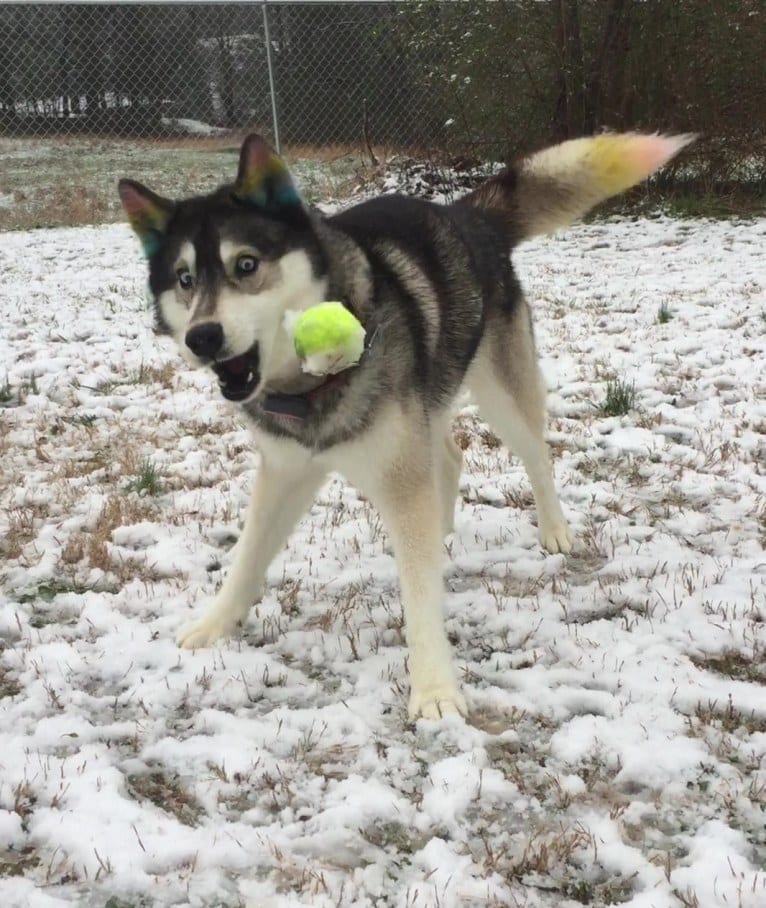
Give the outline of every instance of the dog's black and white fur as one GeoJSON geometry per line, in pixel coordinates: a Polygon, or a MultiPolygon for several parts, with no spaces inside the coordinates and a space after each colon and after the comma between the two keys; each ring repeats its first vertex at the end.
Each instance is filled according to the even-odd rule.
{"type": "MultiPolygon", "coordinates": [[[[172,203],[129,179],[119,184],[124,207],[146,250],[158,329],[173,336],[189,362],[216,370],[224,397],[239,404],[250,425],[260,461],[242,536],[222,589],[205,615],[178,635],[182,647],[202,647],[233,633],[261,594],[266,570],[330,471],[339,471],[377,505],[389,533],[398,564],[409,652],[410,715],[433,718],[465,710],[443,624],[442,540],[451,529],[463,457],[450,432],[452,405],[463,387],[470,389],[484,417],[523,462],[535,495],[541,544],[551,552],[569,552],[572,540],[554,488],[544,432],[544,391],[536,359],[530,313],[511,265],[510,249],[524,238],[568,223],[612,192],[601,158],[593,162],[594,140],[574,140],[521,161],[455,204],[443,206],[393,195],[370,200],[328,218],[304,207],[282,162],[258,136],[251,136],[243,143],[237,179],[209,195],[172,203]],[[285,325],[285,314],[326,300],[341,300],[363,324],[371,342],[359,365],[331,381],[309,378],[302,371],[285,325]]],[[[672,156],[687,140],[637,136],[615,138],[653,150],[635,181],[672,156]]]]}

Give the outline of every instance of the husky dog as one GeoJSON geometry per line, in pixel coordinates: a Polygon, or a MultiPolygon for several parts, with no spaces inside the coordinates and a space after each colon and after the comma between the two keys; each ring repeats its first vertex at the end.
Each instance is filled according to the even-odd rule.
{"type": "Polygon", "coordinates": [[[262,593],[266,570],[330,471],[339,471],[379,508],[391,540],[399,572],[409,654],[410,716],[435,718],[467,709],[457,684],[443,619],[442,539],[451,531],[462,461],[450,427],[453,403],[463,387],[470,389],[484,417],[523,462],[534,492],[541,545],[550,552],[569,553],[572,541],[554,486],[544,432],[544,389],[537,363],[530,312],[510,262],[511,249],[526,238],[567,225],[600,201],[635,184],[671,158],[690,138],[625,134],[573,140],[522,159],[453,204],[442,205],[386,194],[327,217],[305,207],[281,158],[259,137],[251,134],[242,145],[236,180],[207,195],[173,202],[128,179],[118,184],[123,207],[145,250],[158,331],[172,335],[188,362],[214,370],[224,398],[237,404],[250,427],[260,459],[244,527],[229,574],[209,611],[177,637],[180,647],[204,647],[234,632],[262,593]],[[370,342],[359,364],[331,378],[313,378],[303,373],[284,324],[287,310],[302,310],[325,300],[339,300],[362,322],[370,342]]]}

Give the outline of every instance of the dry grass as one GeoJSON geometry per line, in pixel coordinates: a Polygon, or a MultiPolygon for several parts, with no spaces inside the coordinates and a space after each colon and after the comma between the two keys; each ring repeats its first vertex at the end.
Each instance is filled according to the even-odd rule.
{"type": "MultiPolygon", "coordinates": [[[[497,874],[506,881],[511,881],[534,890],[538,888],[550,896],[592,906],[615,905],[628,901],[633,894],[636,877],[621,877],[608,874],[597,865],[598,843],[586,827],[578,823],[570,824],[562,821],[552,828],[536,830],[514,845],[498,846],[494,827],[480,834],[477,843],[470,848],[471,856],[486,874],[497,874]],[[582,873],[587,866],[588,874],[582,873]]],[[[498,815],[497,823],[502,825],[502,820],[498,815]]]]}
{"type": "MultiPolygon", "coordinates": [[[[540,874],[551,875],[562,864],[571,862],[576,853],[593,848],[593,840],[588,830],[581,826],[569,827],[564,826],[551,831],[534,833],[525,842],[520,853],[512,856],[504,871],[511,876],[520,879],[530,874],[540,874]]],[[[487,868],[492,869],[493,862],[497,864],[499,858],[488,853],[487,868]]]]}
{"type": "MultiPolygon", "coordinates": [[[[763,683],[764,654],[754,647],[762,611],[760,577],[753,575],[753,600],[721,558],[720,577],[695,547],[708,541],[663,523],[686,510],[709,517],[690,480],[702,459],[746,495],[732,468],[745,469],[736,431],[714,429],[698,444],[685,440],[689,461],[663,448],[661,464],[648,452],[611,455],[586,398],[554,398],[558,483],[577,528],[578,545],[563,565],[549,560],[536,546],[530,489],[519,464],[468,410],[456,421],[456,439],[467,455],[457,533],[449,541],[454,561],[446,577],[448,630],[471,705],[470,726],[429,728],[406,720],[407,681],[402,612],[386,539],[372,505],[333,481],[285,549],[283,574],[273,573],[240,638],[196,654],[176,652],[171,635],[195,599],[211,599],[227,563],[227,538],[245,502],[251,464],[245,430],[226,415],[188,402],[206,395],[181,367],[117,350],[89,389],[57,389],[39,412],[35,403],[0,410],[5,508],[31,475],[46,503],[2,513],[4,542],[22,561],[9,560],[7,589],[20,626],[0,669],[0,702],[16,714],[30,702],[61,724],[80,714],[100,730],[113,774],[104,773],[101,797],[141,800],[140,821],[125,837],[143,836],[163,823],[180,837],[188,825],[201,848],[269,828],[287,831],[271,851],[254,846],[251,871],[266,885],[313,904],[325,896],[342,906],[348,867],[376,866],[387,882],[377,897],[418,905],[430,885],[444,905],[468,877],[487,882],[486,905],[617,905],[638,894],[636,880],[604,872],[600,852],[631,848],[630,873],[640,860],[668,869],[657,898],[672,898],[673,872],[688,863],[688,843],[711,814],[761,847],[757,808],[763,799],[763,764],[756,744],[766,729],[743,685],[763,683]],[[642,743],[609,735],[643,700],[643,671],[658,676],[650,698],[703,758],[683,777],[654,766],[651,777],[621,773],[622,756],[635,757],[642,743]],[[689,635],[671,659],[653,662],[640,649],[660,640],[675,645],[679,608],[690,612],[689,635]],[[423,850],[435,838],[456,857],[452,883],[424,866],[423,850]],[[126,491],[148,457],[162,470],[163,497],[126,491]],[[119,410],[125,401],[156,397],[157,411],[175,408],[167,388],[179,391],[178,419],[119,410]],[[371,813],[378,795],[363,792],[368,780],[389,790],[405,816],[371,813]],[[51,577],[36,571],[20,591],[18,577],[34,554],[50,557],[51,577]],[[153,574],[152,556],[188,569],[190,583],[153,574]],[[338,848],[323,848],[324,810],[338,810],[338,848]],[[701,683],[721,700],[694,706],[701,683]],[[228,731],[259,746],[232,751],[228,731]],[[694,640],[705,640],[715,656],[698,652],[688,663],[694,640]]],[[[38,756],[26,785],[17,773],[6,789],[23,827],[34,828],[36,810],[53,811],[44,773],[75,773],[83,739],[64,735],[38,756]]],[[[51,856],[56,838],[28,853],[0,854],[0,872],[65,883],[72,868],[51,856]]],[[[168,856],[157,884],[196,887],[193,857],[177,868],[168,856]]],[[[99,846],[96,870],[78,853],[78,871],[90,884],[110,873],[115,853],[99,846]]],[[[243,872],[234,846],[216,867],[225,886],[243,872]]],[[[655,415],[634,411],[623,422],[651,430],[661,423],[655,415]]],[[[35,715],[23,730],[35,748],[35,715]]],[[[682,891],[678,903],[695,904],[695,893],[682,891]]]]}
{"type": "MultiPolygon", "coordinates": [[[[117,180],[125,176],[135,176],[162,193],[170,196],[209,191],[235,176],[241,135],[194,137],[163,140],[141,140],[112,137],[48,137],[37,139],[0,139],[0,167],[3,171],[3,194],[11,200],[0,208],[0,230],[25,230],[39,227],[92,225],[124,220],[116,191],[117,180]],[[34,157],[34,171],[23,154],[26,147],[34,157]]],[[[298,183],[309,201],[346,197],[363,179],[362,161],[359,150],[349,146],[336,145],[323,148],[300,146],[285,149],[285,157],[292,166],[298,183]]]]}
{"type": "MultiPolygon", "coordinates": [[[[331,606],[320,613],[309,618],[306,622],[306,628],[317,627],[326,633],[334,630],[338,630],[343,633],[348,633],[352,622],[352,618],[359,608],[363,607],[365,590],[361,585],[351,584],[341,595],[337,596],[331,606]]],[[[295,590],[296,585],[287,583],[288,590],[295,590]]],[[[283,604],[283,610],[285,610],[284,600],[280,594],[280,600],[283,604]]]]}
{"type": "Polygon", "coordinates": [[[9,509],[7,513],[8,526],[0,541],[0,551],[7,559],[15,559],[21,557],[26,546],[35,539],[38,524],[47,516],[47,509],[42,505],[33,506],[30,505],[9,509]]]}
{"type": "Polygon", "coordinates": [[[358,157],[363,153],[359,145],[335,144],[325,146],[301,145],[287,145],[282,150],[282,155],[288,163],[305,159],[329,163],[348,157],[358,157]]]}
{"type": "Polygon", "coordinates": [[[145,521],[158,519],[157,507],[146,499],[114,493],[108,496],[92,527],[68,537],[59,554],[59,569],[63,577],[79,589],[79,579],[84,569],[96,569],[113,578],[121,585],[134,580],[145,582],[155,582],[167,576],[159,573],[143,556],[126,557],[114,552],[111,544],[112,534],[119,527],[129,526],[145,521]]]}
{"type": "Polygon", "coordinates": [[[131,382],[137,384],[158,384],[162,387],[168,389],[172,388],[178,372],[177,364],[169,360],[160,365],[142,364],[130,378],[131,382]]]}
{"type": "Polygon", "coordinates": [[[766,649],[757,648],[751,656],[747,656],[740,652],[734,650],[722,653],[715,656],[692,656],[691,661],[699,668],[737,680],[766,683],[766,649]]]}
{"type": "Polygon", "coordinates": [[[16,876],[25,876],[36,868],[41,864],[41,860],[33,847],[29,846],[18,851],[7,849],[0,850],[0,878],[6,878],[16,876]]]}
{"type": "MultiPolygon", "coordinates": [[[[751,734],[766,734],[766,715],[758,715],[754,711],[746,712],[736,708],[731,697],[725,704],[710,700],[706,703],[699,703],[695,709],[693,719],[701,726],[709,726],[728,734],[733,734],[740,732],[751,734]]],[[[692,724],[692,728],[696,727],[692,724]]]]}
{"type": "Polygon", "coordinates": [[[106,470],[109,463],[109,451],[101,449],[75,458],[67,459],[56,465],[55,477],[63,481],[91,476],[101,470],[106,470]]]}
{"type": "Polygon", "coordinates": [[[174,816],[182,824],[193,827],[198,825],[203,809],[193,796],[185,790],[177,776],[158,770],[149,773],[129,775],[125,780],[130,795],[137,800],[148,800],[164,811],[174,816]]]}
{"type": "Polygon", "coordinates": [[[18,189],[13,192],[14,202],[11,210],[13,214],[4,214],[0,219],[0,228],[5,229],[25,230],[61,224],[72,226],[90,225],[114,221],[119,213],[119,208],[115,200],[102,192],[84,185],[38,188],[18,189]]]}
{"type": "Polygon", "coordinates": [[[0,665],[0,700],[9,697],[14,697],[20,692],[21,688],[17,681],[6,668],[0,665]]]}

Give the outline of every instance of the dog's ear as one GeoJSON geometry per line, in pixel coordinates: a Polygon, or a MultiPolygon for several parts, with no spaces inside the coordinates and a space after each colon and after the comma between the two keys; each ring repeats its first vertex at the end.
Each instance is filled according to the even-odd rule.
{"type": "Polygon", "coordinates": [[[173,202],[156,194],[141,184],[124,178],[118,185],[119,195],[130,225],[138,236],[147,257],[152,255],[160,245],[175,207],[173,202]]]}
{"type": "Polygon", "coordinates": [[[266,214],[291,220],[306,220],[306,214],[302,201],[284,161],[269,145],[263,138],[255,134],[251,134],[244,140],[240,153],[238,174],[233,189],[234,198],[244,204],[254,207],[266,214]]]}

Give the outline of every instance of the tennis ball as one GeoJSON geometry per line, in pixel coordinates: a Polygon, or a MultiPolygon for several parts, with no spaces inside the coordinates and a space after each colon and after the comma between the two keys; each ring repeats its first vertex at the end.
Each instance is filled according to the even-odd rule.
{"type": "Polygon", "coordinates": [[[357,363],[361,357],[364,349],[365,329],[355,317],[342,303],[331,301],[317,304],[299,313],[288,313],[287,326],[292,335],[296,354],[301,361],[303,370],[314,375],[335,374],[357,363]]]}

